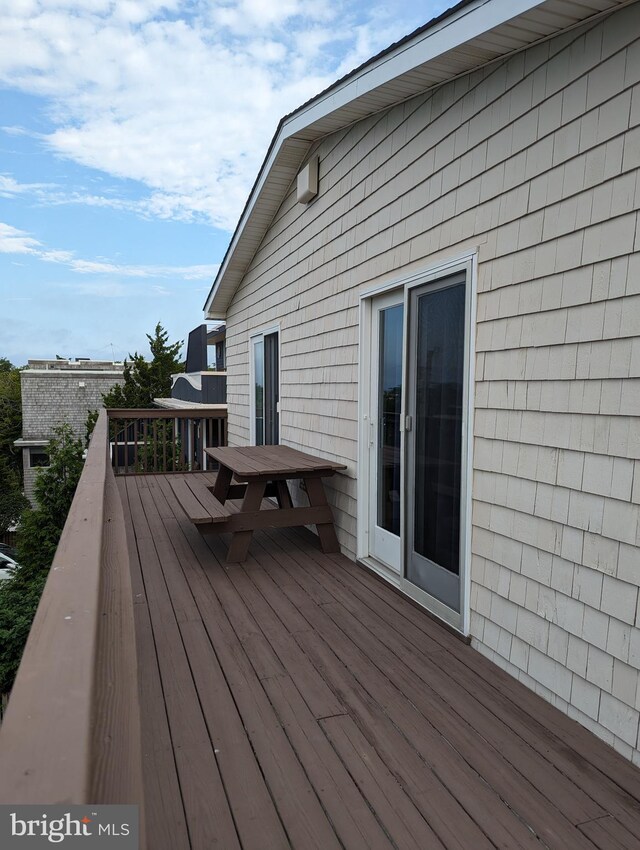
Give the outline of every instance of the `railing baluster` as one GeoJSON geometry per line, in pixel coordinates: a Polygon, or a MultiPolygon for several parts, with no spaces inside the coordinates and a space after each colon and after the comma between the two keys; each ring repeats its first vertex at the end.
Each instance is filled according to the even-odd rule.
{"type": "Polygon", "coordinates": [[[201,471],[217,468],[206,453],[205,448],[226,445],[226,413],[194,416],[193,411],[179,410],[170,411],[133,409],[127,411],[116,409],[107,411],[109,426],[109,448],[112,452],[112,466],[117,474],[156,474],[160,472],[201,471]]]}
{"type": "Polygon", "coordinates": [[[167,457],[167,440],[168,422],[164,420],[162,424],[163,444],[163,472],[168,472],[167,457]]]}
{"type": "Polygon", "coordinates": [[[157,419],[153,418],[153,468],[154,472],[158,472],[157,465],[157,419]]]}
{"type": "Polygon", "coordinates": [[[147,465],[148,467],[147,452],[147,425],[149,421],[148,419],[142,419],[142,464],[144,468],[139,471],[142,472],[148,472],[147,465]]]}

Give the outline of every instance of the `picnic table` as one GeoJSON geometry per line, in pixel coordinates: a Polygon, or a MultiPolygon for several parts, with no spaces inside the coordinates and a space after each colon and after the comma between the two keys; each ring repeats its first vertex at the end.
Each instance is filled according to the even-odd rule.
{"type": "Polygon", "coordinates": [[[317,457],[286,446],[247,446],[237,447],[206,448],[205,452],[220,465],[213,491],[195,481],[197,476],[188,475],[172,481],[172,487],[183,508],[200,529],[233,533],[227,557],[228,562],[241,562],[246,559],[253,531],[264,528],[289,527],[315,524],[323,551],[327,553],[339,551],[331,510],[326,498],[322,480],[347,467],[343,464],[317,457]],[[309,500],[309,506],[298,507],[293,505],[287,481],[302,480],[309,500]],[[278,505],[263,506],[264,495],[274,493],[278,505]],[[239,510],[232,510],[227,502],[238,497],[243,498],[239,510]]]}

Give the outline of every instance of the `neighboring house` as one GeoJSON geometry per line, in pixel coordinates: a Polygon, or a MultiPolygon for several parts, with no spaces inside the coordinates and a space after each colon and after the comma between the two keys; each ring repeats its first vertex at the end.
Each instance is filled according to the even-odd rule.
{"type": "Polygon", "coordinates": [[[185,371],[172,375],[171,399],[154,399],[154,403],[162,407],[173,407],[175,400],[199,404],[226,404],[226,378],[224,352],[225,329],[223,325],[210,330],[205,323],[190,332],[188,338],[185,371]]]}
{"type": "Polygon", "coordinates": [[[171,398],[153,398],[156,407],[193,414],[190,418],[177,421],[177,428],[183,442],[189,463],[205,469],[209,463],[204,452],[204,448],[225,444],[226,413],[225,326],[218,324],[210,330],[205,323],[188,333],[187,354],[184,372],[172,375],[171,398]]]}
{"type": "Polygon", "coordinates": [[[14,442],[16,446],[22,447],[25,495],[33,502],[33,491],[38,469],[48,465],[47,445],[53,434],[53,428],[63,423],[70,424],[76,436],[84,438],[88,411],[103,407],[102,395],[108,392],[114,385],[123,383],[123,363],[76,358],[76,360],[29,360],[27,368],[21,371],[22,413],[22,437],[14,442]]]}
{"type": "Polygon", "coordinates": [[[640,4],[609,0],[529,2],[467,0],[374,58],[281,121],[206,304],[206,318],[226,320],[229,445],[280,441],[348,464],[347,474],[333,477],[328,487],[343,552],[367,565],[472,640],[473,646],[639,764],[640,558],[640,4]]]}

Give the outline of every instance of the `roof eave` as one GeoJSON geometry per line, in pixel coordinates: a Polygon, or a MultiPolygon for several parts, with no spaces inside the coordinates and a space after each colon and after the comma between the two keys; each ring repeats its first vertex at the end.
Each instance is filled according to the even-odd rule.
{"type": "MultiPolygon", "coordinates": [[[[390,106],[540,41],[594,16],[593,6],[583,6],[584,14],[573,23],[564,11],[570,8],[574,14],[580,7],[579,0],[568,3],[563,0],[469,0],[454,7],[427,25],[372,59],[281,120],[241,216],[204,307],[207,319],[224,319],[231,300],[268,227],[251,222],[255,212],[266,213],[265,218],[271,220],[314,142],[321,138],[390,106]],[[506,29],[512,37],[496,39],[507,43],[492,52],[483,47],[484,59],[477,61],[478,51],[473,49],[473,41],[506,29]],[[428,78],[430,63],[455,54],[452,70],[443,80],[441,75],[429,85],[428,78]],[[267,202],[262,196],[276,163],[279,167],[280,195],[272,192],[267,202]],[[548,10],[555,13],[558,23],[554,25],[538,20],[548,10]],[[513,27],[526,21],[530,38],[513,27]],[[397,92],[399,82],[407,93],[399,98],[397,92]],[[462,60],[465,45],[469,54],[468,65],[462,60]],[[291,177],[284,190],[283,172],[291,177]],[[416,73],[418,68],[426,81],[422,85],[416,73]],[[285,158],[288,162],[284,170],[279,160],[285,158]]],[[[605,14],[628,3],[623,0],[610,0],[610,8],[596,13],[605,14]]]]}

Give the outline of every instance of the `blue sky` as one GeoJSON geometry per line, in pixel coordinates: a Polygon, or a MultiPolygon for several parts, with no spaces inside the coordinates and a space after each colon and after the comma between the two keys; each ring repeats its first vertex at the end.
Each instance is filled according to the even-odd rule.
{"type": "Polygon", "coordinates": [[[34,357],[87,356],[122,359],[135,350],[146,351],[145,335],[160,321],[176,341],[203,320],[202,305],[280,117],[289,112],[372,55],[451,5],[445,2],[277,0],[81,0],[0,0],[0,354],[19,366],[34,357]]]}

